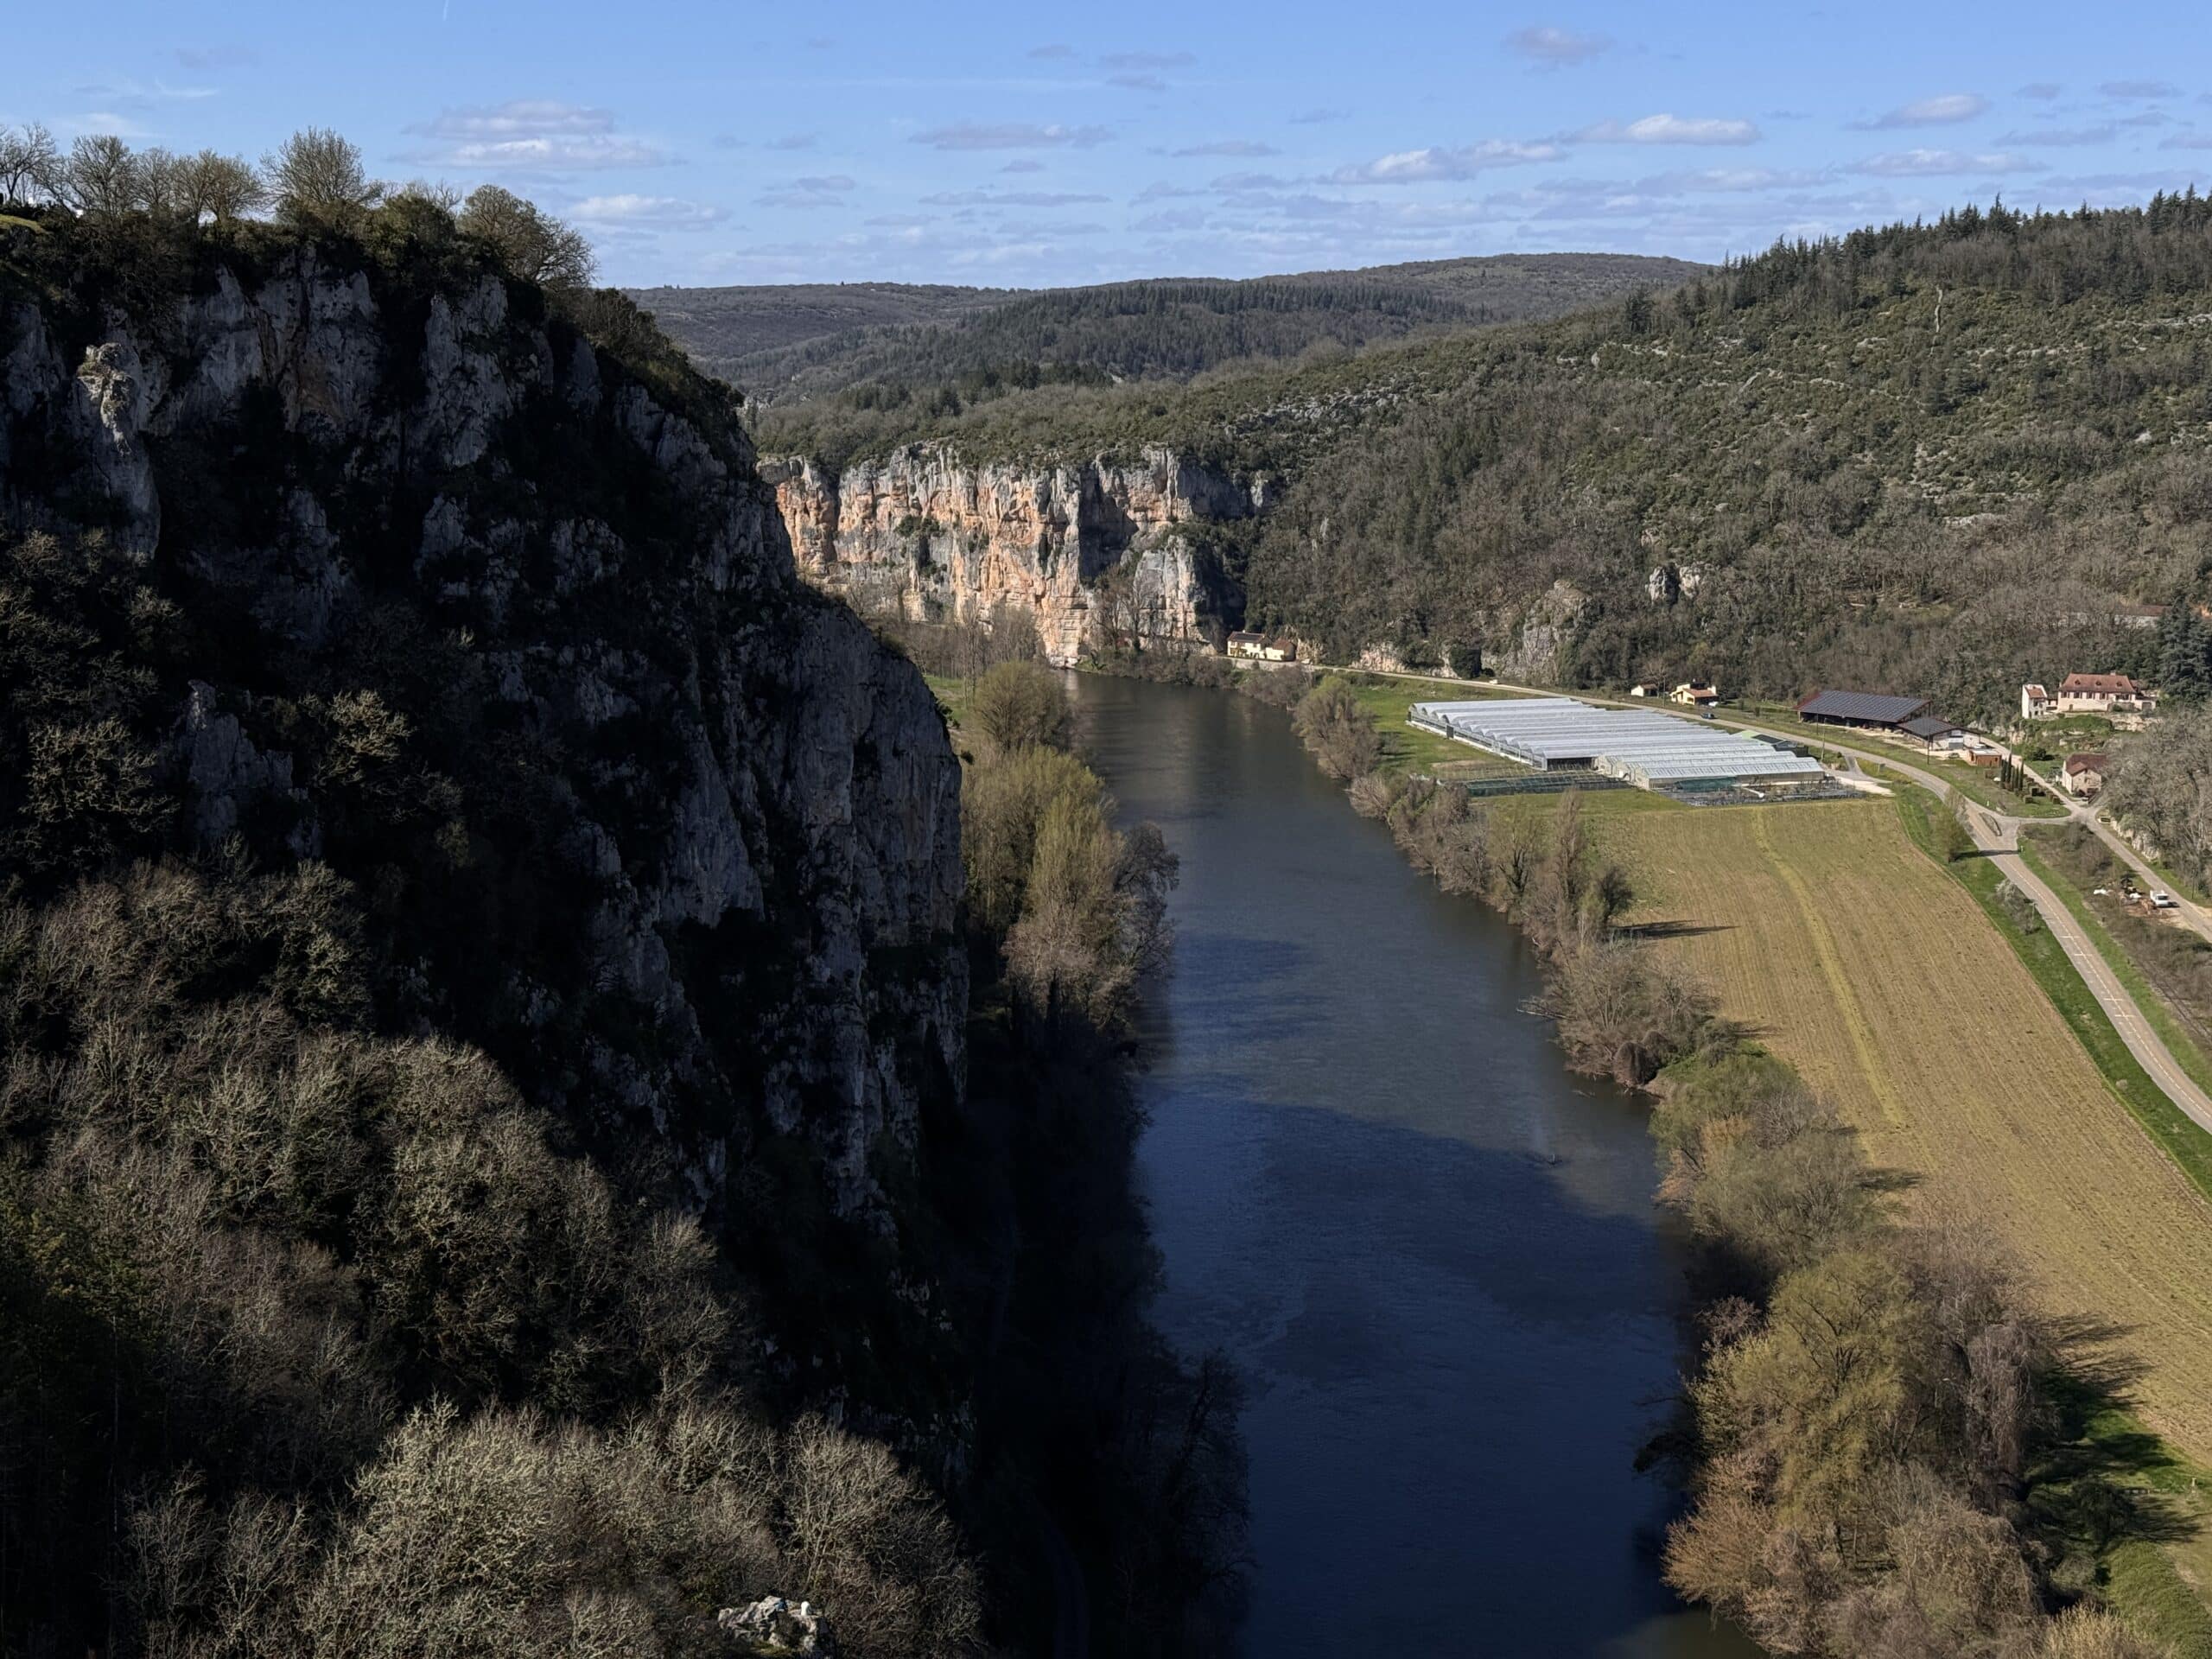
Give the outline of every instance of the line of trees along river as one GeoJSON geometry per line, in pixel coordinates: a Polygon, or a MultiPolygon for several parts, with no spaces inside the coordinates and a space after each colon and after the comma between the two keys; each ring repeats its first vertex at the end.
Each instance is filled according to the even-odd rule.
{"type": "Polygon", "coordinates": [[[1147,1008],[1142,1090],[1151,1121],[1138,1157],[1166,1279],[1160,1318],[1186,1350],[1222,1349],[1246,1378],[1254,1573],[1246,1650],[1287,1659],[1347,1649],[1734,1659],[1757,1649],[1678,1602],[1660,1580],[1659,1551],[1674,1497],[1632,1467],[1638,1447],[1662,1427],[1684,1360],[1682,1250],[1652,1203],[1656,1173],[1640,1104],[1611,1087],[1572,1077],[1546,1027],[1522,1009],[1541,987],[1536,963],[1510,927],[1472,899],[1447,898],[1404,862],[1382,827],[1359,820],[1298,747],[1285,714],[1244,699],[1132,680],[1084,677],[1076,686],[1079,740],[1131,821],[1158,822],[1181,860],[1175,964],[1147,1008]]]}

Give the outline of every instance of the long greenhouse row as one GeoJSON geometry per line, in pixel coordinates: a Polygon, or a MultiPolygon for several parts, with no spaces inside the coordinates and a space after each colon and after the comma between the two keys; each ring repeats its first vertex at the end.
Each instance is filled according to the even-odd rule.
{"type": "Polygon", "coordinates": [[[1824,771],[1818,761],[1741,734],[1652,711],[1606,709],[1568,697],[1417,702],[1409,715],[1414,724],[1544,771],[1591,770],[1645,788],[1785,787],[1817,784],[1824,771]]]}

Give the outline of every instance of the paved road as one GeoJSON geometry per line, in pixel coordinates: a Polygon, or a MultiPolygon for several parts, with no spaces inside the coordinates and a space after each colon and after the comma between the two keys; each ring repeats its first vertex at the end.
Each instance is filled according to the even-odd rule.
{"type": "MultiPolygon", "coordinates": [[[[1933,791],[1940,799],[1966,809],[1966,822],[1978,849],[2016,887],[2027,895],[2134,1058],[2167,1096],[2200,1126],[2212,1132],[2212,1098],[2183,1070],[2061,899],[2030,869],[2018,851],[2021,823],[2056,822],[2005,816],[1968,802],[1940,777],[1903,759],[1885,755],[1866,757],[1933,791]]],[[[2089,806],[2076,806],[2070,816],[2090,827],[2155,889],[2167,885],[2089,806]]],[[[1654,704],[1499,682],[1482,682],[1483,687],[1545,696],[1571,695],[1589,702],[1630,708],[1652,708],[1654,704]]],[[[1719,716],[1713,723],[1812,742],[1805,735],[1732,716],[1719,716]]],[[[2212,921],[2202,908],[2176,896],[2183,920],[2212,940],[2212,921]]],[[[1855,772],[1859,757],[1839,745],[1833,747],[1849,759],[1855,772]]],[[[1389,677],[1428,678],[1433,677],[1408,674],[1389,677]]]]}
{"type": "MultiPolygon", "coordinates": [[[[2055,798],[2067,804],[2069,818],[2090,829],[2111,851],[2135,872],[2150,891],[2168,891],[2175,902],[2175,912],[2182,922],[2202,938],[2212,942],[2212,912],[2178,893],[2172,893],[2170,880],[2155,870],[2136,849],[2105,819],[2100,808],[2093,803],[2071,802],[2051,781],[2021,760],[2022,768],[2055,798]]],[[[2019,757],[1994,740],[1988,740],[2003,753],[2017,760],[2019,757]]]]}

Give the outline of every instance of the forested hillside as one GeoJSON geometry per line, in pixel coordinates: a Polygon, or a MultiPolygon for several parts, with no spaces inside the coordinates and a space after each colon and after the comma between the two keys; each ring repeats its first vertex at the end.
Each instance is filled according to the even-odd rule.
{"type": "Polygon", "coordinates": [[[764,450],[821,456],[832,467],[925,439],[968,457],[1033,463],[1162,444],[1243,476],[1276,480],[1280,505],[1252,524],[1217,527],[1245,585],[1253,624],[1294,628],[1339,658],[1380,645],[1414,663],[1440,661],[1452,644],[1480,643],[1494,663],[1568,684],[1709,674],[1728,689],[1783,695],[1831,683],[1934,695],[1955,715],[1995,714],[2017,696],[2016,681],[2083,666],[2158,672],[2156,633],[2114,623],[2120,605],[2199,593],[2212,557],[2212,205],[2193,195],[2161,197],[2147,209],[2027,215],[1999,207],[1770,250],[1660,296],[1643,294],[1570,317],[1198,384],[1022,391],[925,417],[914,407],[864,408],[868,389],[766,413],[757,423],[764,450]]]}
{"type": "Polygon", "coordinates": [[[1028,293],[865,285],[869,309],[897,297],[916,315],[802,338],[792,325],[820,296],[846,296],[847,289],[657,289],[634,296],[700,365],[758,399],[786,404],[854,389],[860,406],[943,414],[1004,391],[1044,385],[1108,385],[1128,379],[1181,379],[1228,365],[1255,365],[1484,325],[1557,315],[1640,289],[1666,289],[1706,269],[1681,261],[1601,253],[1477,257],[1242,280],[1166,279],[1028,293]]]}
{"type": "Polygon", "coordinates": [[[828,337],[880,329],[941,322],[1011,302],[1026,290],[888,283],[850,283],[696,288],[664,287],[629,290],[629,296],[672,337],[680,340],[702,370],[742,385],[740,371],[754,359],[828,337]]]}

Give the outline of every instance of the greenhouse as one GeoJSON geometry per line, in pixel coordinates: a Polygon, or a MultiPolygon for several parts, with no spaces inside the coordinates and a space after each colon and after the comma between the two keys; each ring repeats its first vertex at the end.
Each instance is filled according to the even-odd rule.
{"type": "Polygon", "coordinates": [[[1692,790],[1743,787],[1793,787],[1820,783],[1824,770],[1818,761],[1707,723],[1647,710],[1608,709],[1568,697],[1417,702],[1409,714],[1410,723],[1548,772],[1587,771],[1622,779],[1638,787],[1692,790]]]}

